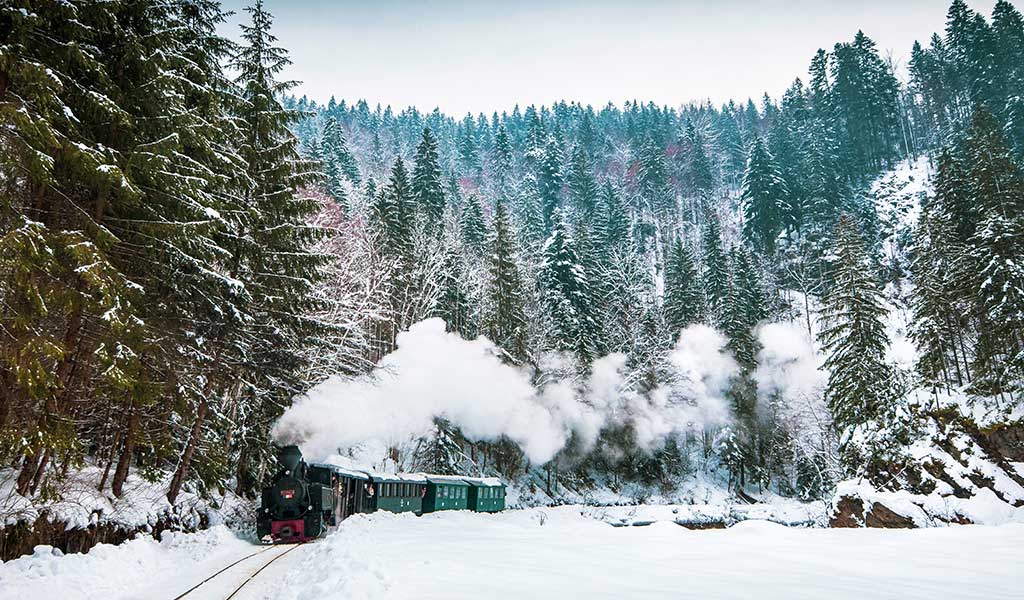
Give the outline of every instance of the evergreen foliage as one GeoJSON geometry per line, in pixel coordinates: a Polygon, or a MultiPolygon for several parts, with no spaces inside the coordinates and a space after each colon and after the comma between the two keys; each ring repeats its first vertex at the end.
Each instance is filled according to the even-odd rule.
{"type": "Polygon", "coordinates": [[[891,369],[884,358],[888,340],[882,320],[885,314],[881,288],[874,275],[875,271],[867,253],[857,220],[848,214],[838,221],[833,249],[834,285],[822,299],[821,318],[825,322],[819,338],[827,357],[824,365],[830,373],[825,397],[838,429],[848,435],[856,427],[885,416],[891,400],[891,369]]]}

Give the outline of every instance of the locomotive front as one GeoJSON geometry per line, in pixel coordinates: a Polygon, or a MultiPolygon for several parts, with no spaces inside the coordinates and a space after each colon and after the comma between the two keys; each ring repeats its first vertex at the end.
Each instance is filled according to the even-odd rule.
{"type": "Polygon", "coordinates": [[[322,527],[321,515],[313,510],[312,485],[307,475],[307,467],[297,446],[288,446],[281,449],[279,456],[281,469],[275,476],[272,483],[262,491],[261,505],[257,521],[257,534],[262,543],[303,542],[320,535],[322,527]]]}

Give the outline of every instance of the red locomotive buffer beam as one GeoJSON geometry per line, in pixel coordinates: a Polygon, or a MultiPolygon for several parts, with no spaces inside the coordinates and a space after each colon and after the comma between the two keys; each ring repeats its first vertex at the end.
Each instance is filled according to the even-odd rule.
{"type": "Polygon", "coordinates": [[[274,542],[304,542],[310,539],[306,537],[304,529],[304,522],[301,518],[296,520],[276,521],[271,521],[271,537],[274,542]]]}

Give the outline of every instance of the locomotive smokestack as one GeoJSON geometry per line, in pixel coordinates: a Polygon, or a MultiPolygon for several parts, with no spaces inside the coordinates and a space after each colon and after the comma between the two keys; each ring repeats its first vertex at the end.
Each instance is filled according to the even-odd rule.
{"type": "Polygon", "coordinates": [[[284,446],[280,451],[279,459],[283,466],[290,472],[294,473],[302,458],[301,450],[295,445],[284,446]]]}

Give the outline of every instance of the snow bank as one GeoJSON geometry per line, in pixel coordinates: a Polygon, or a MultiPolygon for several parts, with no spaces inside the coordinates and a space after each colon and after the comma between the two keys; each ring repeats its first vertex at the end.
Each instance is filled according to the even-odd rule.
{"type": "Polygon", "coordinates": [[[170,575],[187,580],[207,571],[210,565],[228,562],[258,548],[237,537],[222,525],[197,533],[190,534],[163,532],[160,541],[141,535],[121,545],[99,544],[84,554],[63,554],[49,546],[37,546],[34,554],[0,564],[0,600],[35,598],[102,599],[106,600],[153,597],[139,594],[139,590],[148,586],[151,581],[165,579],[170,575]]]}

